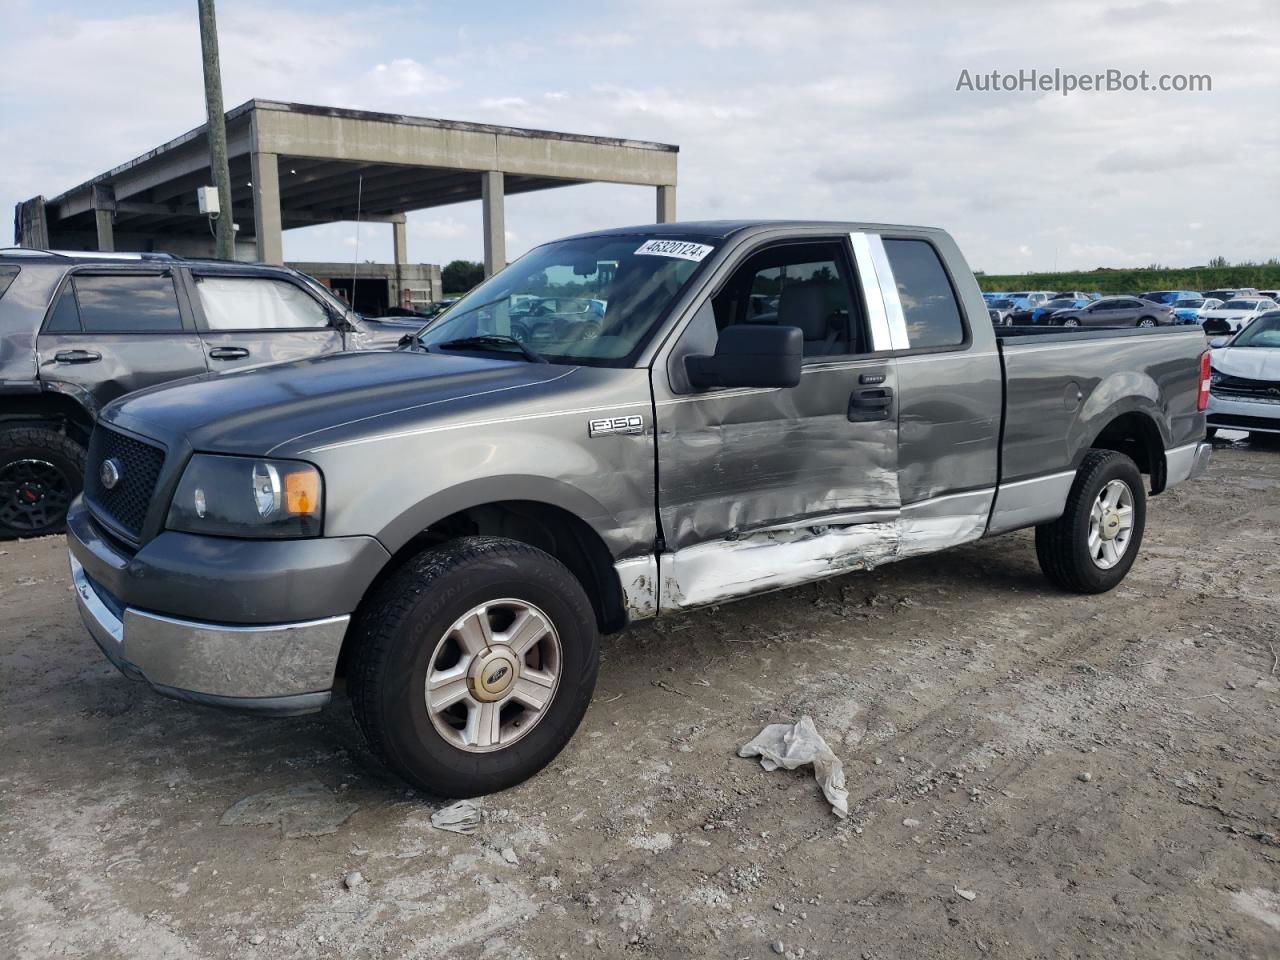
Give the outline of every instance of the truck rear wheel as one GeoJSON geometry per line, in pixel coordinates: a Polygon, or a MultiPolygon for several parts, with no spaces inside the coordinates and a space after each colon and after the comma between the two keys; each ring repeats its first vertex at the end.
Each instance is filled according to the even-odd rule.
{"type": "Polygon", "coordinates": [[[1081,464],[1068,497],[1064,514],[1056,521],[1036,527],[1036,550],[1042,571],[1050,581],[1067,590],[1080,593],[1101,593],[1110,590],[1122,581],[1135,561],[1144,533],[1146,502],[1142,476],[1134,462],[1122,453],[1106,450],[1091,450],[1081,464]]]}
{"type": "Polygon", "coordinates": [[[0,430],[0,538],[35,537],[57,533],[64,528],[66,511],[71,501],[82,490],[85,450],[81,445],[60,431],[47,426],[23,426],[0,430]]]}
{"type": "Polygon", "coordinates": [[[347,681],[355,717],[372,751],[403,779],[426,792],[453,797],[468,797],[506,789],[537,773],[562,750],[580,723],[594,690],[599,661],[599,640],[593,608],[578,579],[554,557],[527,544],[495,537],[465,537],[419,554],[382,584],[365,603],[353,627],[354,654],[347,681]]]}

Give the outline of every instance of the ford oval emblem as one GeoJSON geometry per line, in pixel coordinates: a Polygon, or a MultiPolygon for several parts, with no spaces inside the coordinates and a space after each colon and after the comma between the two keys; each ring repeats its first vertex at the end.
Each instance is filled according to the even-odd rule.
{"type": "Polygon", "coordinates": [[[508,665],[501,665],[487,677],[486,684],[492,686],[501,680],[509,671],[508,665]]]}
{"type": "Polygon", "coordinates": [[[106,490],[111,490],[116,487],[121,477],[121,463],[115,458],[110,458],[103,461],[100,467],[99,474],[99,478],[102,485],[106,490]]]}

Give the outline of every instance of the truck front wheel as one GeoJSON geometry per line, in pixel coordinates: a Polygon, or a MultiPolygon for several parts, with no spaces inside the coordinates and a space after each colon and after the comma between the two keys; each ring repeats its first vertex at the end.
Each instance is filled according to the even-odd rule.
{"type": "Polygon", "coordinates": [[[1107,450],[1091,450],[1081,464],[1068,497],[1064,514],[1056,521],[1036,527],[1036,546],[1039,563],[1046,577],[1060,587],[1077,593],[1103,593],[1113,588],[1123,580],[1134,562],[1143,538],[1146,503],[1142,476],[1133,460],[1121,453],[1107,450]]]}
{"type": "Polygon", "coordinates": [[[494,537],[465,537],[420,553],[379,586],[365,603],[353,626],[355,644],[348,683],[355,718],[373,752],[403,779],[426,792],[453,797],[468,797],[506,789],[532,776],[560,753],[580,723],[593,692],[599,665],[599,640],[593,608],[578,579],[554,557],[525,543],[494,537]]]}

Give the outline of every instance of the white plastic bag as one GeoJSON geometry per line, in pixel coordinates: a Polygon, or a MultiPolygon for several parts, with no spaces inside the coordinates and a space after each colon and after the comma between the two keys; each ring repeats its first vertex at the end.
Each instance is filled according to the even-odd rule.
{"type": "Polygon", "coordinates": [[[768,771],[784,768],[790,770],[813,764],[815,777],[834,812],[840,819],[848,816],[848,793],[841,763],[818,732],[811,717],[805,715],[794,724],[780,723],[768,725],[752,740],[737,751],[740,757],[760,756],[762,767],[768,771]]]}

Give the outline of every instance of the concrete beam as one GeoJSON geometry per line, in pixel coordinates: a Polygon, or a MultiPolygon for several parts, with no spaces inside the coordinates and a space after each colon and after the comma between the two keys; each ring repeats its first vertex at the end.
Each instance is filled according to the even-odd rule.
{"type": "Polygon", "coordinates": [[[277,154],[271,153],[255,152],[251,155],[254,209],[254,219],[258,261],[274,264],[283,264],[282,228],[277,154]]]}
{"type": "Polygon", "coordinates": [[[672,185],[661,185],[656,188],[656,223],[670,223],[676,221],[676,187],[672,185]]]}
{"type": "Polygon", "coordinates": [[[489,170],[481,174],[482,204],[482,223],[485,277],[491,276],[506,266],[505,236],[504,185],[504,174],[500,171],[489,170]]]}

